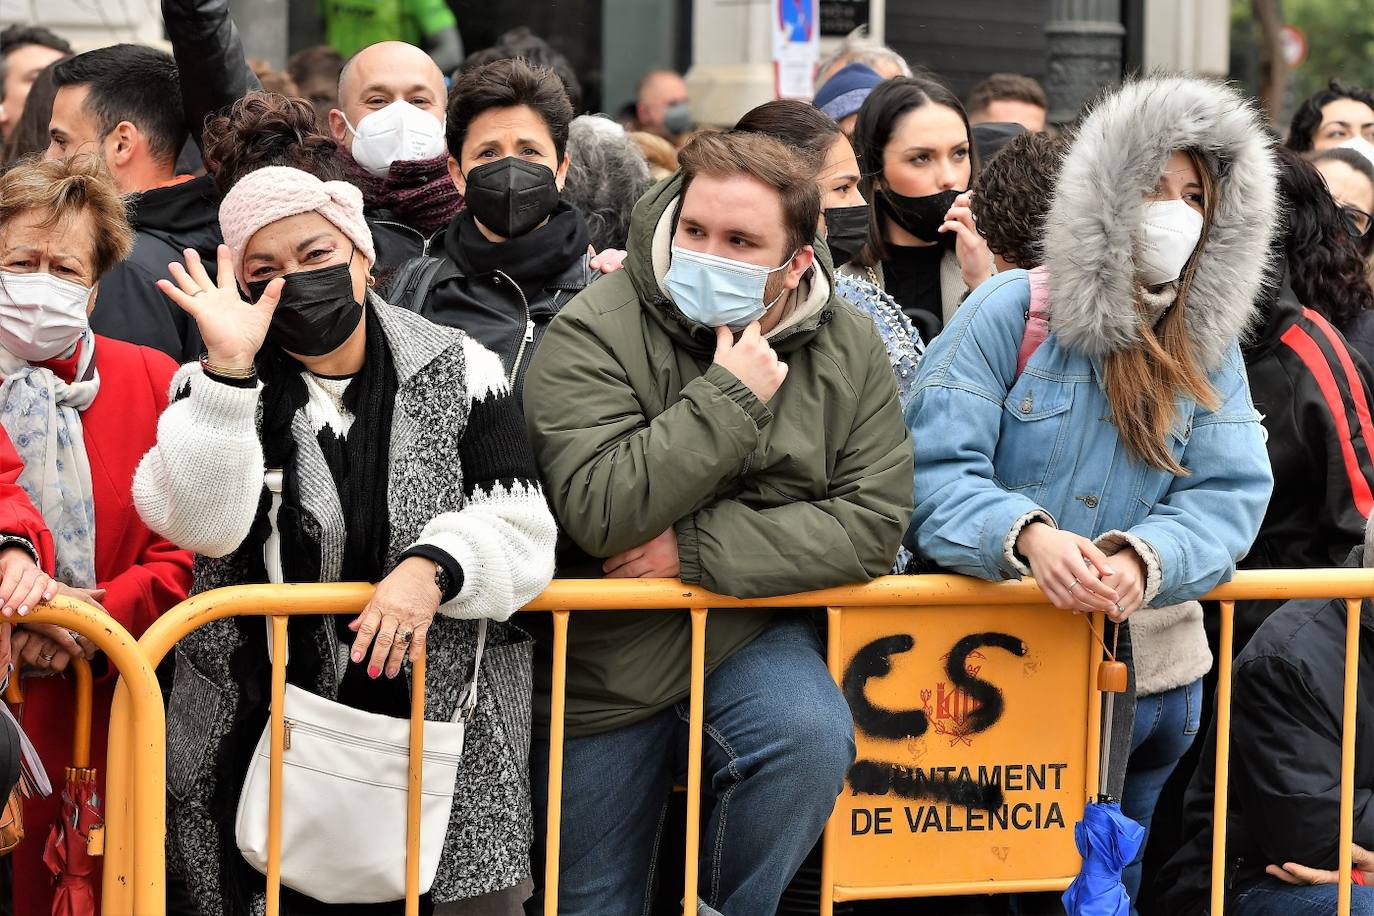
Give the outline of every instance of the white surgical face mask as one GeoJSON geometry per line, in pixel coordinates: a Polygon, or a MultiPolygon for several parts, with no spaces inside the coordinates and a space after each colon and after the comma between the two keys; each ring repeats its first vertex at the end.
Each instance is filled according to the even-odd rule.
{"type": "Polygon", "coordinates": [[[693,251],[674,245],[671,249],[671,263],[664,280],[664,286],[681,313],[689,319],[712,328],[724,326],[736,331],[743,329],[752,321],[760,320],[787,293],[785,288],[771,303],[763,300],[769,275],[789,267],[796,252],[776,268],[770,268],[728,258],[693,251]]]}
{"type": "Polygon", "coordinates": [[[436,158],[445,151],[444,123],[404,100],[398,100],[363,117],[356,128],[345,118],[345,123],[354,138],[351,147],[351,152],[356,162],[374,176],[385,177],[394,161],[410,161],[436,158]]]}
{"type": "Polygon", "coordinates": [[[88,326],[86,307],[92,290],[78,283],[56,277],[48,273],[0,273],[0,346],[18,358],[31,362],[37,362],[57,357],[71,348],[88,326]]]}
{"type": "Polygon", "coordinates": [[[1362,137],[1355,137],[1338,145],[1338,148],[1347,148],[1357,151],[1374,165],[1374,145],[1362,137]]]}
{"type": "Polygon", "coordinates": [[[1146,287],[1154,287],[1177,280],[1181,275],[1198,244],[1204,224],[1204,217],[1182,199],[1149,202],[1144,205],[1142,221],[1137,237],[1136,269],[1142,282],[1146,287]]]}

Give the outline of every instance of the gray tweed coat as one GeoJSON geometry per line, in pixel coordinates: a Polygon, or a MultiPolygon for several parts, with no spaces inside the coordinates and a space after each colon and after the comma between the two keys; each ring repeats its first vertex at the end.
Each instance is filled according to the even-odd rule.
{"type": "MultiPolygon", "coordinates": [[[[436,902],[459,901],[510,887],[528,878],[532,823],[528,768],[530,733],[531,649],[529,637],[513,625],[491,622],[482,667],[478,708],[468,728],[442,860],[430,894],[436,902]]],[[[182,877],[204,916],[239,916],[226,883],[237,853],[232,823],[224,824],[213,803],[217,790],[238,794],[238,786],[219,787],[221,758],[231,751],[226,740],[242,710],[245,690],[231,661],[253,637],[261,645],[263,626],[257,618],[207,623],[177,646],[174,686],[168,709],[168,865],[182,877]]],[[[377,310],[396,362],[398,390],[390,448],[389,501],[391,533],[389,568],[435,516],[462,508],[465,493],[458,444],[465,427],[468,396],[454,380],[466,377],[459,334],[384,304],[377,310]]],[[[470,674],[478,623],[437,615],[429,634],[426,717],[451,720],[465,678],[470,674]]],[[[246,547],[221,559],[197,558],[193,592],[263,580],[255,547],[246,547]]],[[[306,687],[325,697],[335,697],[348,657],[332,626],[298,617],[291,627],[307,629],[323,663],[315,683],[306,687]]],[[[333,487],[313,436],[297,430],[299,473],[307,517],[321,510],[310,505],[311,478],[333,487]]],[[[250,910],[262,907],[259,884],[250,910]]],[[[359,824],[360,841],[367,827],[359,824]]]]}

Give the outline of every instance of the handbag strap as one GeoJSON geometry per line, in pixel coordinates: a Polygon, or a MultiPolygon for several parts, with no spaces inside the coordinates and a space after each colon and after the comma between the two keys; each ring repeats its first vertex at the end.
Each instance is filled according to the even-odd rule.
{"type": "MultiPolygon", "coordinates": [[[[264,474],[264,484],[272,495],[268,511],[269,534],[264,544],[264,562],[269,582],[273,584],[281,584],[284,578],[281,554],[281,541],[278,523],[278,515],[282,500],[283,474],[282,469],[267,469],[264,474]]],[[[452,722],[466,722],[474,712],[478,701],[478,681],[488,628],[488,620],[483,618],[479,620],[477,644],[475,651],[473,673],[463,697],[459,700],[452,722]]],[[[273,661],[274,642],[270,615],[265,620],[269,664],[273,661]]],[[[289,663],[289,645],[285,650],[285,663],[289,663]]]]}
{"type": "Polygon", "coordinates": [[[453,718],[453,722],[466,722],[472,715],[476,707],[478,699],[478,682],[485,643],[487,636],[488,620],[482,617],[479,621],[477,644],[474,659],[473,675],[464,696],[460,699],[453,718]]]}

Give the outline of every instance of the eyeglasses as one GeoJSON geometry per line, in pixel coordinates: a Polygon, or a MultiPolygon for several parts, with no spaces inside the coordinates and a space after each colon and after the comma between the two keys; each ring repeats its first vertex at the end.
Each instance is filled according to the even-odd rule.
{"type": "Polygon", "coordinates": [[[1371,227],[1374,222],[1374,217],[1352,205],[1346,205],[1341,208],[1347,228],[1351,235],[1358,239],[1362,239],[1369,234],[1371,227]]]}

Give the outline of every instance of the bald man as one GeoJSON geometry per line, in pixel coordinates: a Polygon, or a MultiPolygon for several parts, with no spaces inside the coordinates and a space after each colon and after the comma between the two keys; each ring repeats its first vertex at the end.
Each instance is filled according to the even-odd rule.
{"type": "Polygon", "coordinates": [[[679,146],[692,127],[687,86],[681,75],[671,70],[656,70],[648,73],[641,79],[636,98],[636,118],[638,128],[660,136],[679,146]]]}
{"type": "Polygon", "coordinates": [[[339,76],[338,107],[329,111],[328,122],[350,180],[362,190],[370,220],[399,224],[419,254],[425,240],[452,219],[462,207],[462,199],[449,174],[444,134],[447,94],[443,75],[426,51],[405,42],[389,41],[373,44],[354,55],[344,66],[339,76]]]}

